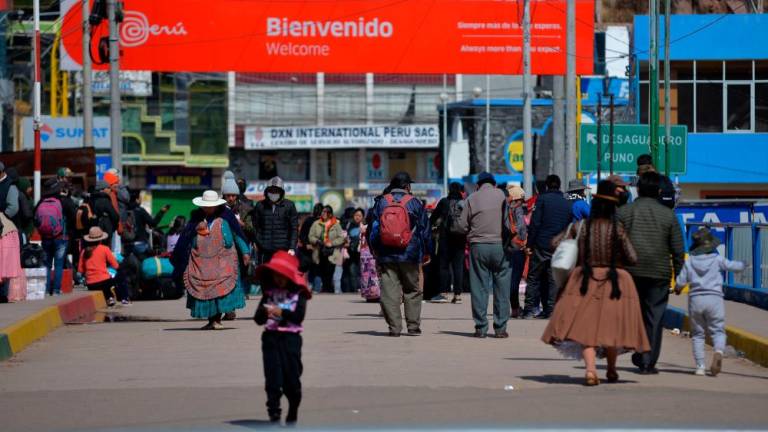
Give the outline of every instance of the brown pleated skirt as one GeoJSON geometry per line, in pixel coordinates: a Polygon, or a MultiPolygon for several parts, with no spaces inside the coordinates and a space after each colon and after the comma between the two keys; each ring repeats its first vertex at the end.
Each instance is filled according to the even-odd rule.
{"type": "Polygon", "coordinates": [[[575,343],[585,347],[595,347],[599,348],[612,347],[625,351],[645,352],[651,349],[645,332],[638,295],[632,277],[624,269],[618,269],[618,281],[621,294],[620,299],[610,299],[612,285],[608,277],[609,267],[593,267],[593,274],[586,294],[582,296],[580,292],[582,277],[582,267],[577,267],[571,274],[562,294],[555,307],[542,339],[546,343],[565,348],[575,343]]]}

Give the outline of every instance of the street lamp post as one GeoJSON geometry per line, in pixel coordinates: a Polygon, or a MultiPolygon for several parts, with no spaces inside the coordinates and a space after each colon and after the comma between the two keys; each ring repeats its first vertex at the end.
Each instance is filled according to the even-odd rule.
{"type": "MultiPolygon", "coordinates": [[[[487,138],[488,134],[487,134],[489,123],[489,118],[487,114],[486,116],[486,141],[485,145],[486,153],[486,171],[488,168],[489,163],[488,159],[489,149],[489,144],[487,138]]],[[[473,96],[474,98],[478,98],[482,95],[483,91],[484,90],[480,87],[474,87],[473,90],[473,96]]]]}
{"type": "Polygon", "coordinates": [[[490,173],[490,75],[486,75],[486,116],[485,147],[485,171],[490,173]]]}
{"type": "Polygon", "coordinates": [[[447,102],[449,98],[448,93],[444,92],[440,94],[440,99],[442,103],[443,125],[443,142],[442,157],[443,179],[443,186],[444,196],[448,196],[448,119],[447,102]]]}

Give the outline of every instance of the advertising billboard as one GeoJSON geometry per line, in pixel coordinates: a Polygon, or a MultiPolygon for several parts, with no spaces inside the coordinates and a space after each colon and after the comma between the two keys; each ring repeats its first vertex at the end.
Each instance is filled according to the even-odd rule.
{"type": "MultiPolygon", "coordinates": [[[[120,24],[121,69],[178,72],[245,72],[416,73],[522,74],[522,2],[490,0],[367,0],[256,2],[237,0],[124,0],[124,21],[120,24]]],[[[531,3],[531,65],[533,74],[564,74],[566,67],[566,0],[544,0],[531,3]]],[[[80,0],[61,1],[62,29],[61,67],[65,70],[80,70],[82,60],[80,10],[80,0]]],[[[591,74],[593,70],[594,2],[590,0],[576,0],[576,63],[578,74],[591,74]]],[[[108,23],[103,22],[93,30],[94,44],[108,33],[108,23]]],[[[108,65],[93,65],[98,69],[105,69],[108,65]]]]}

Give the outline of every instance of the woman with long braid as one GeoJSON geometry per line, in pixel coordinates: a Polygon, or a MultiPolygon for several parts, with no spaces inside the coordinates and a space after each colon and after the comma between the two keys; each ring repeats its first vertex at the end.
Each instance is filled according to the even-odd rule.
{"type": "MultiPolygon", "coordinates": [[[[586,368],[585,384],[591,387],[600,383],[596,370],[596,357],[606,357],[608,365],[606,378],[608,382],[616,382],[619,378],[616,369],[616,361],[619,353],[630,351],[642,352],[649,351],[650,347],[645,333],[638,296],[631,276],[624,270],[624,266],[634,264],[637,259],[636,252],[615,215],[618,202],[614,192],[616,187],[611,181],[604,180],[599,183],[597,193],[593,197],[590,217],[580,225],[579,246],[579,261],[561,294],[549,323],[542,337],[543,341],[554,346],[567,357],[584,360],[586,368]]],[[[576,237],[579,226],[574,225],[553,240],[555,246],[564,239],[576,237]]]]}

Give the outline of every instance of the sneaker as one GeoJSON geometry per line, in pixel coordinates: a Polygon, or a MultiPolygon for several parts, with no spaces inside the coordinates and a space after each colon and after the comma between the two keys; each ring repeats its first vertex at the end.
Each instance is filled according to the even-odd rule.
{"type": "Polygon", "coordinates": [[[222,330],[225,328],[223,324],[218,322],[214,322],[212,328],[215,330],[222,330]]]}
{"type": "Polygon", "coordinates": [[[697,367],[695,373],[696,376],[705,376],[706,374],[704,365],[700,365],[698,366],[697,367]]]}
{"type": "Polygon", "coordinates": [[[421,329],[417,328],[417,329],[410,330],[412,329],[407,330],[407,334],[413,336],[418,336],[422,334],[422,333],[421,329]]]}
{"type": "Polygon", "coordinates": [[[711,376],[716,376],[722,371],[722,366],[723,352],[719,351],[715,351],[714,355],[710,369],[711,376]]]}
{"type": "Polygon", "coordinates": [[[444,295],[440,294],[430,299],[430,302],[433,303],[447,303],[449,302],[447,298],[444,295]]]}
{"type": "Polygon", "coordinates": [[[110,297],[107,302],[107,306],[110,307],[114,307],[116,303],[115,299],[112,297],[110,297]]]}
{"type": "Polygon", "coordinates": [[[452,304],[462,304],[462,300],[461,295],[454,295],[452,300],[451,301],[452,304]]]}
{"type": "Polygon", "coordinates": [[[508,338],[509,336],[509,334],[504,330],[499,330],[495,332],[494,337],[497,338],[503,339],[504,338],[508,338]]]}
{"type": "Polygon", "coordinates": [[[487,336],[487,334],[480,329],[476,329],[474,333],[474,337],[477,338],[486,338],[487,336]]]}
{"type": "Polygon", "coordinates": [[[123,299],[122,301],[121,299],[121,304],[124,306],[130,306],[131,304],[127,299],[123,299]]]}

